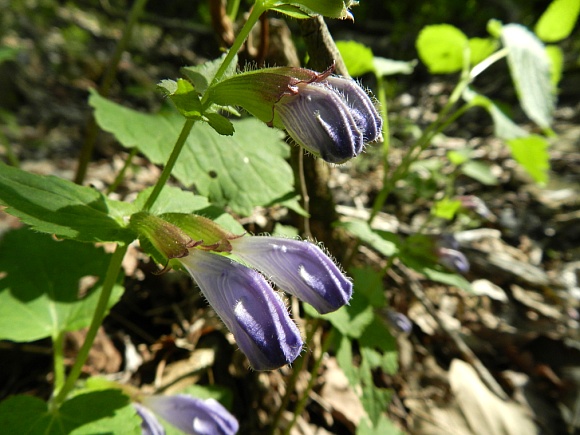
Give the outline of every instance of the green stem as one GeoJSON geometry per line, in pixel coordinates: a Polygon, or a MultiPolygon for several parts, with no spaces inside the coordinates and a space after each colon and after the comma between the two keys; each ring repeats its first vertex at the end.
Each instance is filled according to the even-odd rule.
{"type": "Polygon", "coordinates": [[[165,186],[170,176],[174,166],[184,146],[195,121],[191,119],[186,119],[186,120],[172,152],[164,168],[161,175],[150,196],[149,196],[143,209],[144,211],[148,211],[152,206],[165,186]]]}
{"type": "MultiPolygon", "coordinates": [[[[108,96],[116,75],[118,67],[121,57],[127,46],[131,36],[133,28],[144,9],[147,0],[136,0],[129,13],[123,34],[116,47],[107,70],[99,87],[99,94],[104,97],[108,96]]],[[[82,184],[86,175],[89,162],[91,158],[98,134],[98,126],[94,117],[91,117],[86,131],[87,131],[79,159],[77,170],[74,181],[78,184],[82,184]]]]}
{"type": "Polygon", "coordinates": [[[235,21],[237,17],[240,5],[240,0],[229,0],[227,6],[227,14],[231,21],[235,21]]]}
{"type": "MultiPolygon", "coordinates": [[[[237,36],[233,44],[212,80],[210,84],[210,87],[222,79],[223,76],[250,33],[254,25],[256,24],[260,17],[267,9],[261,2],[257,1],[250,13],[248,19],[237,36]]],[[[209,93],[205,93],[202,99],[202,104],[206,103],[206,97],[209,93]]]]}
{"type": "Polygon", "coordinates": [[[64,401],[75,385],[82,372],[82,369],[88,357],[91,348],[98,331],[105,317],[113,289],[118,278],[120,272],[122,261],[129,245],[118,245],[111,258],[105,277],[97,305],[94,312],[92,320],[86,335],[85,340],[78,353],[77,357],[63,386],[58,391],[56,389],[50,406],[57,407],[64,401]]]}
{"type": "Polygon", "coordinates": [[[316,375],[324,358],[325,354],[329,347],[334,335],[334,329],[331,329],[327,336],[324,339],[320,350],[320,354],[314,364],[310,373],[310,378],[307,386],[293,414],[293,418],[289,424],[285,429],[283,433],[284,435],[288,435],[296,422],[298,416],[302,414],[308,400],[309,394],[313,387],[317,377],[316,375]]]}
{"type": "Polygon", "coordinates": [[[53,360],[54,382],[54,386],[53,388],[55,392],[61,390],[64,384],[65,380],[64,348],[64,331],[61,331],[57,336],[53,338],[53,360]]]}
{"type": "Polygon", "coordinates": [[[21,167],[20,166],[19,160],[14,152],[12,145],[10,141],[4,134],[1,130],[0,132],[0,141],[5,144],[4,145],[6,152],[6,156],[8,160],[11,165],[17,168],[21,167]]]}

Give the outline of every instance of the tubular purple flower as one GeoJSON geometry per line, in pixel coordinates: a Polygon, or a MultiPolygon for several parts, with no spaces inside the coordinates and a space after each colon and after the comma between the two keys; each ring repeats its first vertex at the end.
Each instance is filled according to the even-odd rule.
{"type": "Polygon", "coordinates": [[[169,423],[187,434],[198,435],[232,435],[238,432],[239,424],[235,417],[224,408],[220,403],[213,399],[204,400],[184,395],[165,396],[156,395],[143,397],[142,403],[146,408],[138,404],[134,404],[145,424],[146,420],[148,426],[142,425],[143,434],[164,434],[163,428],[155,418],[148,410],[161,417],[169,423]],[[160,427],[162,432],[146,432],[150,428],[158,431],[160,427]]]}
{"type": "Polygon", "coordinates": [[[278,368],[295,360],[301,351],[303,343],[298,328],[291,319],[283,301],[262,276],[256,271],[222,256],[195,249],[192,249],[189,256],[179,259],[192,276],[209,302],[234,336],[240,348],[248,358],[253,368],[257,370],[269,370],[278,368]]]}
{"type": "Polygon", "coordinates": [[[382,120],[371,100],[362,88],[353,80],[340,77],[327,77],[330,72],[319,75],[317,80],[300,82],[294,86],[293,94],[283,96],[274,107],[288,133],[297,143],[316,155],[331,163],[341,163],[359,154],[363,149],[364,143],[381,139],[382,120]]]}
{"type": "Polygon", "coordinates": [[[352,295],[352,284],[331,259],[315,244],[305,241],[275,237],[256,236],[254,237],[240,237],[230,241],[233,254],[262,272],[279,287],[311,305],[322,314],[334,311],[348,303],[352,295]]]}
{"type": "Polygon", "coordinates": [[[141,426],[142,430],[142,435],[165,435],[165,431],[163,427],[156,418],[149,410],[139,403],[133,403],[133,405],[142,420],[141,426]]]}
{"type": "Polygon", "coordinates": [[[403,314],[392,310],[386,310],[386,317],[389,323],[398,331],[403,333],[408,334],[412,331],[413,325],[409,318],[403,314]]]}
{"type": "Polygon", "coordinates": [[[468,273],[470,266],[469,262],[463,253],[457,250],[448,248],[439,247],[436,252],[440,263],[444,266],[451,270],[462,273],[468,273]]]}

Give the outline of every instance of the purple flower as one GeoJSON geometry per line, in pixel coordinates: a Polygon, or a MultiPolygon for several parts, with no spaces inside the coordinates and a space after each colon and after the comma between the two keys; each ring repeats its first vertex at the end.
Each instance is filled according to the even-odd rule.
{"type": "Polygon", "coordinates": [[[267,282],[264,277],[254,270],[240,264],[220,255],[193,249],[188,256],[180,260],[192,276],[209,302],[234,336],[240,348],[248,358],[253,368],[257,370],[271,370],[292,362],[301,352],[303,343],[298,328],[291,319],[283,301],[267,282]]]}
{"type": "Polygon", "coordinates": [[[322,314],[334,311],[348,303],[352,295],[352,284],[329,257],[317,246],[305,241],[275,237],[255,236],[257,237],[241,237],[231,240],[232,253],[241,259],[262,272],[279,287],[311,305],[322,314]]]}
{"type": "Polygon", "coordinates": [[[465,273],[469,271],[470,266],[469,262],[463,253],[455,249],[441,247],[436,249],[436,254],[439,260],[439,263],[447,268],[456,272],[465,273]]]}
{"type": "Polygon", "coordinates": [[[412,331],[413,325],[409,318],[403,314],[389,309],[386,312],[386,317],[388,321],[394,328],[400,332],[408,334],[412,331]]]}
{"type": "Polygon", "coordinates": [[[472,195],[465,195],[463,196],[458,196],[457,198],[461,203],[462,207],[468,210],[473,210],[476,214],[485,219],[490,220],[494,220],[494,216],[489,209],[485,203],[482,199],[476,196],[472,195]]]}
{"type": "Polygon", "coordinates": [[[155,396],[145,396],[142,400],[142,404],[137,403],[133,404],[142,419],[142,435],[164,435],[165,431],[154,414],[159,416],[185,433],[195,435],[232,435],[238,432],[239,425],[235,417],[228,412],[220,403],[213,399],[204,400],[184,395],[166,396],[153,395],[155,396]]]}
{"type": "Polygon", "coordinates": [[[314,81],[302,81],[293,86],[293,92],[282,97],[274,106],[276,113],[290,136],[300,145],[314,154],[331,163],[341,163],[360,154],[365,143],[381,139],[382,120],[370,98],[362,88],[353,80],[340,77],[329,77],[330,70],[318,75],[314,81]]]}

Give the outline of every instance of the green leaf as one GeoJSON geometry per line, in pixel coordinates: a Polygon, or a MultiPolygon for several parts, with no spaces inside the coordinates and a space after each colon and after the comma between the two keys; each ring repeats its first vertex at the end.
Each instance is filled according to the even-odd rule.
{"type": "Polygon", "coordinates": [[[361,396],[361,402],[374,427],[377,425],[380,418],[387,408],[392,396],[392,391],[388,389],[382,388],[375,386],[372,373],[373,365],[370,364],[376,352],[368,347],[361,347],[361,355],[362,359],[360,368],[362,393],[361,396]]]}
{"type": "Polygon", "coordinates": [[[304,307],[306,313],[313,317],[317,317],[322,318],[328,321],[342,334],[354,338],[358,338],[372,321],[374,317],[373,310],[367,299],[361,294],[355,291],[349,305],[345,306],[334,312],[328,314],[320,315],[309,305],[305,304],[304,307]]]}
{"type": "Polygon", "coordinates": [[[550,61],[544,47],[534,34],[521,25],[515,24],[509,24],[502,28],[501,39],[504,45],[509,50],[507,56],[510,73],[523,109],[527,116],[542,128],[548,128],[551,122],[554,109],[554,96],[552,92],[550,73],[550,61]]]}
{"type": "Polygon", "coordinates": [[[492,54],[497,48],[498,44],[496,40],[488,38],[471,38],[468,40],[470,51],[470,64],[475,65],[482,61],[492,54]]]}
{"type": "Polygon", "coordinates": [[[352,340],[347,336],[342,334],[335,329],[334,331],[336,344],[336,354],[337,362],[343,371],[351,386],[358,388],[360,383],[360,374],[357,366],[353,364],[352,340]]]}
{"type": "Polygon", "coordinates": [[[443,272],[439,270],[429,267],[420,267],[417,271],[421,272],[430,280],[448,285],[457,287],[469,293],[473,293],[472,287],[470,282],[466,280],[463,276],[453,273],[447,272],[443,272]]]}
{"type": "MultiPolygon", "coordinates": [[[[231,207],[233,211],[245,215],[250,215],[254,207],[270,205],[294,192],[292,170],[286,159],[289,155],[289,147],[283,140],[283,133],[267,126],[255,119],[250,118],[235,122],[236,135],[232,136],[219,136],[206,124],[198,123],[194,125],[179,159],[173,171],[173,175],[186,186],[194,186],[199,193],[218,205],[231,207]]],[[[171,147],[178,137],[183,125],[183,118],[177,114],[153,115],[143,114],[120,106],[93,93],[88,101],[95,109],[95,116],[98,123],[103,129],[114,134],[121,144],[128,148],[137,147],[155,164],[165,164],[171,152],[171,147]]]]}
{"type": "MultiPolygon", "coordinates": [[[[56,338],[61,332],[76,330],[89,325],[101,291],[99,277],[104,276],[111,256],[100,249],[90,245],[66,240],[57,242],[50,236],[34,232],[28,229],[21,229],[6,233],[0,243],[0,323],[0,338],[21,342],[31,341],[47,337],[56,338]],[[81,286],[83,277],[94,277],[96,284],[88,290],[81,286]]],[[[113,306],[119,299],[123,291],[122,286],[115,286],[109,307],[113,306]]]]}
{"type": "Polygon", "coordinates": [[[436,217],[443,219],[450,220],[454,218],[457,212],[461,206],[461,202],[457,200],[453,200],[448,198],[444,198],[436,202],[431,210],[431,214],[436,217]]]}
{"type": "Polygon", "coordinates": [[[374,71],[374,56],[372,50],[363,44],[355,41],[349,40],[351,41],[337,41],[336,45],[340,52],[348,71],[351,76],[356,77],[374,71]]]}
{"type": "MultiPolygon", "coordinates": [[[[191,192],[182,190],[178,187],[166,185],[162,190],[157,199],[149,211],[152,214],[157,215],[165,213],[191,213],[210,206],[208,199],[206,197],[197,195],[191,192]]],[[[136,209],[142,210],[154,187],[150,187],[140,192],[133,203],[136,209]]]]}
{"type": "Polygon", "coordinates": [[[421,31],[416,42],[416,47],[420,58],[426,65],[431,73],[454,73],[462,70],[464,63],[464,52],[468,45],[468,40],[465,34],[455,27],[447,24],[425,26],[421,31]]]}
{"type": "Polygon", "coordinates": [[[367,222],[360,220],[352,220],[338,223],[337,226],[345,229],[352,234],[357,237],[363,242],[369,245],[385,256],[389,257],[396,254],[398,251],[398,246],[399,242],[398,237],[394,234],[382,231],[375,231],[369,226],[367,222]]]}
{"type": "Polygon", "coordinates": [[[354,268],[348,271],[353,278],[354,286],[354,291],[364,296],[367,300],[369,304],[375,308],[380,308],[385,306],[386,302],[385,294],[381,275],[368,266],[364,268],[354,268]]]}
{"type": "Polygon", "coordinates": [[[496,176],[492,173],[490,166],[480,161],[470,160],[461,166],[461,172],[466,175],[476,180],[485,185],[489,185],[490,186],[498,184],[498,180],[496,176]]]}
{"type": "Polygon", "coordinates": [[[158,85],[173,102],[180,113],[187,118],[200,119],[203,112],[202,105],[200,99],[200,95],[189,81],[183,79],[179,79],[175,82],[170,80],[164,80],[158,85]]]}
{"type": "Polygon", "coordinates": [[[54,411],[48,410],[47,403],[35,397],[20,395],[11,397],[0,403],[0,423],[3,433],[10,434],[45,435],[83,435],[106,434],[141,434],[141,421],[133,407],[129,404],[129,399],[118,390],[101,390],[77,395],[63,403],[61,407],[54,411]]]}
{"type": "Polygon", "coordinates": [[[0,204],[9,207],[4,211],[19,218],[37,231],[57,235],[58,237],[87,242],[112,241],[131,241],[134,237],[126,227],[124,220],[134,210],[130,204],[107,199],[104,195],[92,188],[77,185],[69,181],[52,176],[43,176],[30,173],[6,165],[0,162],[0,204]]]}
{"type": "Polygon", "coordinates": [[[405,435],[387,416],[383,414],[379,418],[375,425],[373,426],[372,422],[370,422],[368,418],[363,418],[359,424],[357,428],[356,435],[405,435]]]}
{"type": "Polygon", "coordinates": [[[523,166],[536,182],[545,184],[548,180],[548,171],[550,167],[549,160],[549,155],[547,150],[548,146],[548,142],[544,137],[537,135],[531,135],[527,137],[512,139],[507,142],[516,161],[523,166]]]}
{"type": "Polygon", "coordinates": [[[452,164],[458,166],[468,161],[471,157],[471,150],[466,148],[466,149],[453,150],[448,152],[447,155],[448,158],[452,164]]]}
{"type": "Polygon", "coordinates": [[[561,48],[555,45],[551,45],[546,47],[546,52],[550,61],[550,74],[552,86],[556,90],[561,79],[564,65],[564,54],[561,48]]]}
{"type": "MultiPolygon", "coordinates": [[[[197,66],[182,67],[181,71],[193,84],[195,89],[198,93],[203,95],[209,86],[222,64],[227,54],[223,54],[220,58],[206,62],[197,66]]],[[[221,79],[221,81],[235,74],[237,66],[237,55],[236,55],[226,70],[221,79]]]]}
{"type": "Polygon", "coordinates": [[[542,40],[546,42],[556,42],[568,37],[574,28],[580,12],[580,1],[576,0],[553,0],[546,10],[539,19],[534,29],[537,36],[542,40]]]}
{"type": "Polygon", "coordinates": [[[218,113],[207,113],[203,116],[208,123],[215,131],[221,135],[225,135],[229,136],[233,135],[235,130],[234,126],[230,120],[223,116],[218,113]]]}

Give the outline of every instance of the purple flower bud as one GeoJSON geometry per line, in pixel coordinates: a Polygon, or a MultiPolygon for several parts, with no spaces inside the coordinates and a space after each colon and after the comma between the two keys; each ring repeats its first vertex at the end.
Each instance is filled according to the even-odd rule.
{"type": "Polygon", "coordinates": [[[232,435],[238,432],[239,425],[235,417],[226,410],[220,403],[213,399],[204,400],[184,395],[165,396],[156,395],[143,397],[142,404],[133,403],[143,420],[141,432],[145,435],[162,435],[166,432],[150,411],[161,417],[169,423],[185,433],[195,435],[232,435]]]}
{"type": "Polygon", "coordinates": [[[403,314],[392,310],[386,310],[386,316],[388,321],[397,331],[408,334],[412,331],[413,325],[409,318],[403,314]]]}
{"type": "Polygon", "coordinates": [[[348,303],[352,295],[352,284],[329,257],[317,246],[305,241],[275,237],[255,236],[257,237],[241,237],[230,241],[233,254],[262,272],[278,286],[282,289],[309,303],[322,314],[334,311],[348,303]]]}
{"type": "Polygon", "coordinates": [[[457,250],[448,248],[441,247],[436,250],[436,253],[438,257],[440,264],[451,270],[462,273],[467,273],[470,267],[469,263],[467,259],[463,253],[457,250]]]}
{"type": "Polygon", "coordinates": [[[290,136],[299,144],[314,154],[331,163],[341,163],[359,154],[363,149],[364,144],[381,139],[382,120],[371,100],[365,92],[355,81],[339,77],[327,77],[331,72],[321,74],[313,81],[300,82],[293,87],[294,93],[284,96],[274,106],[276,113],[290,136]]]}
{"type": "Polygon", "coordinates": [[[225,257],[193,248],[188,256],[180,260],[192,276],[209,302],[234,336],[241,350],[245,353],[254,369],[259,370],[271,370],[292,362],[300,354],[303,343],[298,329],[291,319],[283,301],[259,273],[225,257]]]}

